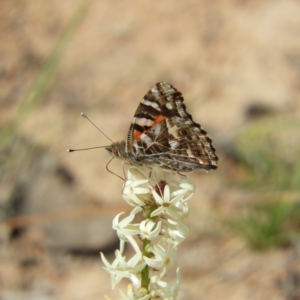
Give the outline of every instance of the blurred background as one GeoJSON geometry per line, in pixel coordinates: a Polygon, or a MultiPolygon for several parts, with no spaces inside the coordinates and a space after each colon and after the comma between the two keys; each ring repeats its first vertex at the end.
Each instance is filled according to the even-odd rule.
{"type": "MultiPolygon", "coordinates": [[[[209,173],[194,173],[190,175],[197,185],[197,195],[190,201],[189,236],[179,248],[178,258],[182,274],[182,290],[179,299],[237,299],[281,299],[300,300],[300,64],[300,2],[295,0],[238,0],[92,1],[69,0],[59,1],[1,0],[0,5],[0,127],[0,300],[61,300],[102,299],[105,294],[117,300],[118,289],[126,289],[127,282],[122,282],[115,291],[111,291],[109,275],[104,272],[99,257],[100,250],[112,261],[118,241],[110,225],[116,213],[131,211],[122,198],[122,181],[105,170],[110,155],[103,149],[68,154],[65,149],[109,145],[109,141],[79,115],[83,111],[114,141],[124,139],[137,106],[148,90],[158,81],[168,81],[184,94],[187,109],[209,134],[219,157],[219,168],[209,173]]],[[[123,174],[120,161],[114,160],[109,168],[118,174],[123,174]]],[[[127,257],[131,256],[131,249],[127,249],[127,257]]]]}

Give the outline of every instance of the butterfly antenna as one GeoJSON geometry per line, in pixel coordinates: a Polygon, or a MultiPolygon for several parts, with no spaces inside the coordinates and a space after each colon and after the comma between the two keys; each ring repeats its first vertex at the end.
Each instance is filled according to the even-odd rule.
{"type": "Polygon", "coordinates": [[[84,151],[86,150],[97,149],[102,148],[106,148],[109,146],[97,146],[95,147],[86,148],[78,149],[67,149],[67,152],[84,151]]]}
{"type": "Polygon", "coordinates": [[[81,112],[81,116],[88,120],[96,129],[100,132],[109,140],[113,143],[114,143],[105,133],[92,122],[86,114],[82,113],[81,112]]]}

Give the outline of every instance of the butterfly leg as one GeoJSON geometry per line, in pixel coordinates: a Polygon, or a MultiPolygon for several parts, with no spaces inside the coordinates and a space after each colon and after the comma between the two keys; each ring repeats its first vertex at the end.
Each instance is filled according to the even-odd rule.
{"type": "Polygon", "coordinates": [[[114,158],[113,156],[110,161],[109,159],[109,161],[106,166],[106,170],[110,173],[116,176],[124,181],[125,181],[125,179],[111,171],[108,167],[111,162],[114,158]]]}
{"type": "Polygon", "coordinates": [[[187,177],[187,176],[179,172],[176,173],[182,177],[187,177]]]}

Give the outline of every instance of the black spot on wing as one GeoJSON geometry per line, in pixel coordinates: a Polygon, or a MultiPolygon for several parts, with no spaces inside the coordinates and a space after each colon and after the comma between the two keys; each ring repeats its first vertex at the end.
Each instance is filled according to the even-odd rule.
{"type": "Polygon", "coordinates": [[[142,133],[144,132],[144,128],[138,124],[137,123],[133,124],[134,131],[135,130],[136,130],[142,133]]]}
{"type": "Polygon", "coordinates": [[[149,119],[153,121],[154,120],[156,116],[160,114],[160,111],[159,111],[151,106],[146,105],[142,103],[140,103],[134,116],[135,117],[140,118],[144,118],[149,119]]]}

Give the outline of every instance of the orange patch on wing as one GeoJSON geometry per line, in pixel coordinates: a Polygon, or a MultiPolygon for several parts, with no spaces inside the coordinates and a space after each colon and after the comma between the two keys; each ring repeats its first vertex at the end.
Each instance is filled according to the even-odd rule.
{"type": "Polygon", "coordinates": [[[158,123],[164,120],[165,118],[166,120],[166,116],[160,115],[157,117],[156,118],[154,121],[154,124],[151,126],[153,126],[158,123]]]}
{"type": "Polygon", "coordinates": [[[134,130],[134,140],[138,139],[143,132],[137,131],[139,130],[134,130]]]}
{"type": "MultiPolygon", "coordinates": [[[[164,120],[165,118],[166,120],[166,117],[162,115],[160,115],[156,117],[156,120],[155,118],[151,127],[160,122],[164,120]]],[[[146,131],[144,127],[143,126],[144,131],[142,132],[138,130],[134,130],[134,140],[138,139],[142,134],[146,131]]]]}

